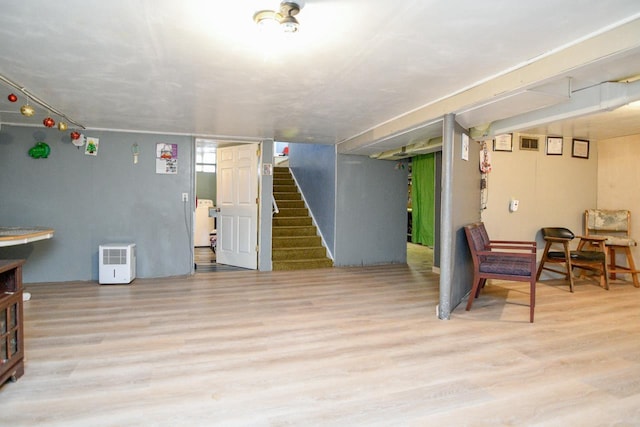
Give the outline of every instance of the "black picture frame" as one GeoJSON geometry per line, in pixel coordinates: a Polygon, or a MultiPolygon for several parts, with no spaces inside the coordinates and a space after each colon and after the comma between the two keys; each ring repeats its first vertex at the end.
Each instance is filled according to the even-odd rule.
{"type": "Polygon", "coordinates": [[[546,155],[556,155],[563,156],[563,137],[548,136],[546,143],[546,155]]]}
{"type": "Polygon", "coordinates": [[[572,144],[572,157],[585,159],[589,159],[589,147],[590,141],[581,139],[573,139],[572,144]]]}

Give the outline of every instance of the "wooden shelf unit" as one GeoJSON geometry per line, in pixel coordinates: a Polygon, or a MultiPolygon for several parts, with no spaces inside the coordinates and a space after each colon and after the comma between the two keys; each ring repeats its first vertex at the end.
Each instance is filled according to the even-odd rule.
{"type": "Polygon", "coordinates": [[[0,260],[0,386],[8,380],[15,381],[24,374],[24,347],[23,324],[23,303],[22,268],[25,260],[0,260]]]}

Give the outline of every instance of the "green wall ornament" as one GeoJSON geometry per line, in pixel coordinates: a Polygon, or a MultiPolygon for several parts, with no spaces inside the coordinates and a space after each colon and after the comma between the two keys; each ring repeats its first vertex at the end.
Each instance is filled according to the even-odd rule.
{"type": "Polygon", "coordinates": [[[31,157],[35,159],[40,158],[47,158],[50,153],[50,149],[49,145],[43,142],[37,142],[33,147],[29,149],[28,153],[31,157]]]}

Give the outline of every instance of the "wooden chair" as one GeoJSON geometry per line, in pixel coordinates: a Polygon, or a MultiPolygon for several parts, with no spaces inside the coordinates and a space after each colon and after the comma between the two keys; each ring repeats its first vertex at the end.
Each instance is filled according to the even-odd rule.
{"type": "Polygon", "coordinates": [[[539,280],[541,273],[545,270],[564,275],[570,284],[570,292],[574,292],[574,280],[573,269],[577,268],[594,272],[600,277],[600,285],[608,290],[609,284],[605,242],[606,238],[599,236],[578,236],[580,240],[576,250],[570,250],[569,246],[571,241],[576,237],[569,229],[561,227],[549,227],[540,229],[546,244],[537,272],[536,280],[539,280]],[[562,270],[548,265],[562,265],[562,270]],[[599,250],[584,250],[597,247],[599,250]]]}
{"type": "Polygon", "coordinates": [[[525,281],[530,283],[530,323],[534,321],[536,273],[536,243],[525,241],[511,241],[507,240],[495,241],[490,240],[483,223],[475,223],[464,226],[465,233],[472,257],[474,266],[474,275],[473,284],[465,310],[470,310],[474,299],[479,296],[480,289],[485,286],[487,279],[497,279],[509,281],[525,281]]]}
{"type": "Polygon", "coordinates": [[[611,279],[616,279],[616,274],[631,274],[634,286],[640,288],[640,283],[638,279],[638,271],[635,266],[631,248],[637,245],[637,241],[630,236],[631,226],[630,211],[622,210],[587,209],[585,212],[584,223],[586,236],[602,236],[606,237],[605,245],[607,250],[607,256],[609,264],[608,269],[611,279]],[[626,259],[627,265],[617,264],[616,255],[616,251],[622,251],[626,259]]]}

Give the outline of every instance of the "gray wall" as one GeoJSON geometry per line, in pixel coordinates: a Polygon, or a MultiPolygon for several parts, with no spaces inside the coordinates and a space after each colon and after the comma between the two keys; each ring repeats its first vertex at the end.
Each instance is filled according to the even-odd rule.
{"type": "Polygon", "coordinates": [[[137,276],[142,278],[190,274],[192,270],[192,228],[194,201],[192,186],[194,165],[193,139],[188,137],[85,131],[85,135],[100,138],[99,151],[97,157],[89,156],[71,144],[68,132],[62,133],[57,130],[7,126],[3,124],[0,134],[0,201],[0,226],[27,226],[40,225],[54,228],[56,232],[53,239],[10,248],[0,248],[0,258],[18,257],[27,258],[23,279],[28,283],[53,281],[98,280],[98,245],[104,243],[134,242],[137,246],[137,276]],[[178,175],[155,174],[155,145],[160,142],[178,144],[178,175]],[[48,159],[31,159],[26,152],[36,141],[44,141],[52,148],[48,159]],[[132,146],[135,142],[140,146],[139,164],[133,164],[132,146]],[[184,192],[189,193],[189,202],[183,203],[180,196],[184,192]]]}
{"type": "Polygon", "coordinates": [[[334,146],[313,144],[289,144],[289,164],[312,213],[331,253],[335,255],[335,247],[334,230],[335,226],[336,164],[336,151],[334,146]]]}
{"type": "Polygon", "coordinates": [[[216,174],[214,173],[196,172],[196,195],[198,199],[209,199],[213,201],[214,205],[216,204],[216,174]]]}
{"type": "Polygon", "coordinates": [[[337,155],[336,235],[335,265],[340,266],[351,266],[393,263],[406,263],[407,198],[408,172],[407,167],[397,167],[405,162],[374,160],[363,156],[337,155]]]}
{"type": "Polygon", "coordinates": [[[261,144],[261,152],[260,167],[258,172],[259,180],[259,195],[260,203],[259,208],[258,243],[259,247],[258,262],[258,270],[263,271],[272,271],[272,218],[273,206],[272,202],[273,188],[273,175],[265,175],[263,170],[264,164],[273,164],[274,144],[272,140],[264,140],[261,144]]]}
{"type": "Polygon", "coordinates": [[[470,140],[468,161],[461,158],[461,145],[463,129],[456,123],[453,114],[444,115],[442,163],[441,246],[439,314],[440,319],[449,319],[452,311],[470,291],[473,279],[473,266],[463,227],[467,224],[480,220],[480,174],[478,165],[479,153],[479,144],[470,140]]]}

